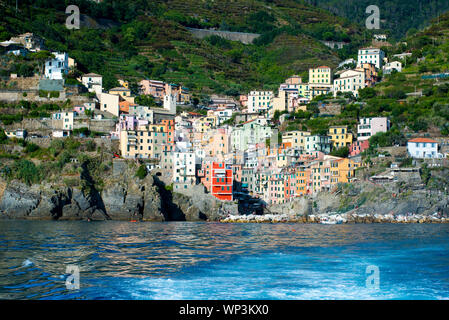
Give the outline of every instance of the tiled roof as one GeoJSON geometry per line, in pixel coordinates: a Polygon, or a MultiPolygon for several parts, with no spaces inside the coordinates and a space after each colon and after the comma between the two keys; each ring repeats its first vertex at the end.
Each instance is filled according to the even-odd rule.
{"type": "Polygon", "coordinates": [[[432,139],[426,138],[415,138],[408,141],[409,142],[415,142],[419,143],[421,142],[432,143],[436,143],[438,142],[432,139]]]}
{"type": "Polygon", "coordinates": [[[130,90],[124,87],[116,87],[109,90],[110,91],[130,91],[130,90]]]}
{"type": "Polygon", "coordinates": [[[83,77],[102,77],[101,75],[94,73],[87,73],[89,74],[84,74],[83,77]]]}

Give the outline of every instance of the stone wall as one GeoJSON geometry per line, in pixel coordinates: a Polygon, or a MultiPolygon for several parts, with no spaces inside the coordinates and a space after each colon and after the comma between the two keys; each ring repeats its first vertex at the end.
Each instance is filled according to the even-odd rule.
{"type": "Polygon", "coordinates": [[[107,134],[108,134],[112,131],[116,131],[115,130],[116,121],[112,119],[76,119],[74,122],[74,129],[77,129],[85,127],[89,128],[89,130],[99,132],[103,132],[107,134]]]}
{"type": "Polygon", "coordinates": [[[42,120],[38,119],[34,119],[26,118],[19,122],[15,122],[10,125],[6,126],[5,127],[6,130],[14,130],[26,128],[28,132],[47,130],[50,132],[52,128],[51,125],[51,120],[49,119],[42,120]]]}
{"type": "Polygon", "coordinates": [[[221,37],[228,40],[235,41],[239,41],[245,44],[249,44],[253,42],[254,39],[259,38],[260,34],[251,33],[235,32],[226,31],[210,30],[205,29],[187,28],[191,33],[194,37],[202,39],[203,38],[214,35],[221,37]]]}
{"type": "Polygon", "coordinates": [[[18,102],[22,100],[39,103],[57,103],[64,102],[69,98],[74,104],[79,104],[90,101],[87,96],[71,95],[66,94],[64,91],[60,92],[60,96],[56,98],[51,98],[39,97],[39,91],[34,89],[20,90],[13,90],[15,89],[8,90],[4,89],[0,89],[0,101],[8,102],[9,103],[18,102]],[[26,92],[26,96],[22,95],[26,92]]]}

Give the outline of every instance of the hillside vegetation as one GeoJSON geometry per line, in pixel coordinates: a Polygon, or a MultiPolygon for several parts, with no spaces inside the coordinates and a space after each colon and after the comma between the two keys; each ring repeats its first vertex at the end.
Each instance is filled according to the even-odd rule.
{"type": "Polygon", "coordinates": [[[294,130],[310,130],[314,133],[326,134],[329,125],[348,125],[352,132],[357,132],[357,121],[362,117],[375,117],[386,116],[391,120],[392,129],[386,133],[380,133],[370,139],[370,144],[374,147],[386,147],[396,145],[405,145],[408,138],[416,135],[438,137],[449,136],[449,78],[427,79],[426,76],[435,75],[449,72],[449,12],[432,21],[432,25],[424,30],[406,39],[406,44],[401,44],[388,49],[388,56],[402,52],[411,52],[412,56],[404,60],[394,59],[402,62],[403,68],[401,73],[396,72],[389,75],[384,75],[382,81],[372,88],[359,89],[359,99],[347,95],[334,99],[330,97],[322,96],[318,97],[308,105],[308,112],[301,111],[291,114],[289,120],[283,124],[282,129],[287,131],[294,130]],[[340,103],[342,107],[342,113],[335,116],[321,114],[319,106],[323,103],[340,103]]]}
{"type": "Polygon", "coordinates": [[[407,35],[411,35],[415,33],[419,30],[429,25],[431,20],[449,9],[449,1],[445,0],[343,0],[306,0],[307,3],[320,7],[340,16],[345,17],[365,27],[365,20],[369,15],[365,11],[368,6],[373,5],[377,5],[380,11],[381,27],[380,32],[385,32],[389,34],[397,40],[407,35]]]}
{"type": "Polygon", "coordinates": [[[335,16],[326,11],[295,1],[266,1],[252,0],[194,1],[190,0],[146,1],[106,0],[99,4],[87,0],[64,1],[41,0],[37,1],[25,0],[19,2],[19,12],[15,12],[15,1],[9,0],[1,5],[3,14],[0,20],[0,41],[18,33],[32,32],[45,38],[48,49],[56,51],[65,51],[76,60],[80,72],[96,72],[105,76],[104,84],[107,89],[117,85],[116,78],[135,79],[154,78],[183,84],[194,92],[217,93],[236,95],[254,88],[274,88],[287,77],[293,74],[306,74],[309,67],[325,64],[335,68],[341,58],[347,57],[361,42],[362,34],[360,29],[346,20],[335,16]],[[254,44],[247,45],[213,36],[202,40],[193,38],[187,27],[260,33],[254,44]],[[79,6],[83,21],[81,30],[68,30],[65,26],[65,7],[71,3],[79,6]],[[349,45],[341,50],[333,50],[323,45],[320,40],[347,41],[349,45]]]}

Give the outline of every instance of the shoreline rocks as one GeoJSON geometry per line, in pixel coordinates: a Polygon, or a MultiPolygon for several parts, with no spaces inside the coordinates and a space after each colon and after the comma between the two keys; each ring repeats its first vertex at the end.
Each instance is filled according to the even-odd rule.
{"type": "Polygon", "coordinates": [[[388,199],[380,202],[375,198],[342,213],[333,211],[340,207],[342,198],[336,195],[323,193],[314,198],[299,198],[294,201],[280,205],[272,205],[265,209],[263,215],[245,214],[239,211],[239,204],[233,201],[221,201],[204,192],[204,188],[198,185],[183,193],[170,191],[156,176],[149,175],[141,181],[132,175],[109,179],[102,190],[85,195],[80,188],[47,183],[29,186],[17,181],[7,182],[0,179],[0,219],[45,220],[109,220],[132,221],[211,221],[227,223],[298,223],[344,224],[359,223],[449,223],[449,199],[446,195],[425,196],[417,193],[407,198],[399,199],[388,199]]]}
{"type": "Polygon", "coordinates": [[[367,214],[347,213],[342,214],[315,214],[306,216],[306,215],[301,216],[284,214],[278,215],[266,214],[268,215],[230,215],[225,218],[219,220],[219,222],[226,223],[292,223],[343,224],[349,224],[362,223],[366,224],[377,223],[449,223],[449,217],[445,217],[441,216],[437,213],[427,216],[419,214],[403,215],[399,215],[395,216],[390,214],[377,214],[371,215],[367,214]]]}

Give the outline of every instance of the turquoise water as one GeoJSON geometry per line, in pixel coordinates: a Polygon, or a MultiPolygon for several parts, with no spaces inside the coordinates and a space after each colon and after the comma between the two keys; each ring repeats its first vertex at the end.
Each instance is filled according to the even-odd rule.
{"type": "Polygon", "coordinates": [[[230,224],[181,222],[163,223],[23,221],[0,221],[0,299],[445,299],[449,298],[449,225],[429,224],[318,225],[284,224],[230,224]],[[65,283],[67,265],[77,265],[80,271],[80,289],[68,290],[65,283]],[[367,266],[378,268],[378,289],[367,283],[367,266]]]}

